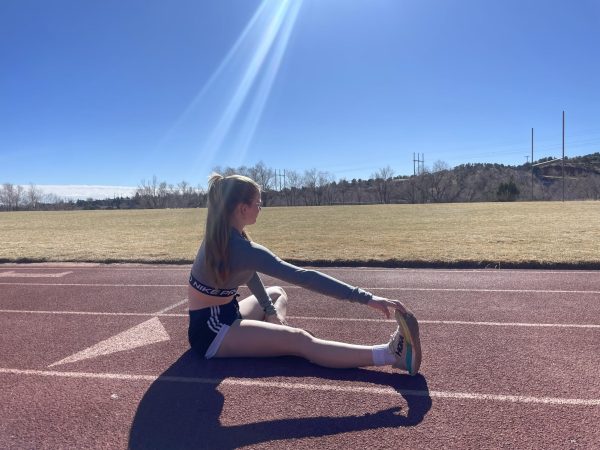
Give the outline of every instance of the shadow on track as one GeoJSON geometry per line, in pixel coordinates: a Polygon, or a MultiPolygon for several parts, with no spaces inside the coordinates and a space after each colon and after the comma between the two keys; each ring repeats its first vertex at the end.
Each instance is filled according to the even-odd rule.
{"type": "MultiPolygon", "coordinates": [[[[299,358],[244,359],[202,360],[190,350],[185,353],[151,385],[139,404],[130,430],[129,449],[164,448],[203,448],[218,449],[233,448],[277,440],[318,437],[378,428],[414,426],[421,422],[431,407],[432,403],[425,378],[420,375],[414,377],[363,369],[328,369],[313,365],[299,358]],[[271,377],[284,377],[297,378],[308,377],[339,381],[361,381],[395,389],[406,399],[408,410],[406,415],[399,414],[401,407],[383,410],[373,414],[346,416],[325,416],[259,421],[244,425],[222,426],[219,419],[224,405],[224,396],[218,390],[219,383],[229,378],[242,378],[253,380],[271,377]],[[418,391],[413,395],[405,391],[418,391]]],[[[251,386],[243,389],[253,390],[251,386]]]]}

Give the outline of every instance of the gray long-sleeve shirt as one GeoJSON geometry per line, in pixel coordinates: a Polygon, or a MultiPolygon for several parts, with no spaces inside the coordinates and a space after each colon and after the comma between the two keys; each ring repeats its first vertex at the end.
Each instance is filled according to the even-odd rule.
{"type": "MultiPolygon", "coordinates": [[[[218,287],[229,289],[237,289],[240,285],[245,284],[268,314],[274,312],[268,295],[258,273],[262,273],[295,285],[332,297],[365,304],[374,297],[371,293],[345,283],[318,271],[304,269],[288,263],[276,256],[265,247],[251,241],[246,240],[236,229],[232,228],[230,234],[228,249],[230,266],[230,272],[224,286],[218,287]]],[[[205,285],[216,287],[217,283],[205,264],[205,246],[203,241],[197,254],[191,270],[193,276],[205,285]]]]}

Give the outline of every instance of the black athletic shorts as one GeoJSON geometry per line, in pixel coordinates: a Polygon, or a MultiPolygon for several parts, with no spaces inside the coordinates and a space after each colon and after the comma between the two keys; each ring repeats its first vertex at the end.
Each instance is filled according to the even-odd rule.
{"type": "Polygon", "coordinates": [[[211,358],[216,354],[223,339],[232,323],[236,320],[242,319],[239,309],[239,305],[237,300],[238,294],[236,294],[232,300],[227,304],[194,310],[189,311],[190,318],[188,332],[188,339],[192,349],[207,359],[211,358]]]}

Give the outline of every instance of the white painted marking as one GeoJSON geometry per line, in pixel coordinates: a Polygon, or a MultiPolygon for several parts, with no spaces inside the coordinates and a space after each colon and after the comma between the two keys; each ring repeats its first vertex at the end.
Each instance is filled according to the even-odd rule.
{"type": "Polygon", "coordinates": [[[423,320],[418,323],[446,325],[491,326],[520,327],[530,327],[553,328],[572,328],[595,329],[600,329],[600,325],[594,324],[572,324],[550,323],[528,323],[506,322],[496,322],[474,321],[460,321],[456,320],[454,321],[440,320],[436,321],[432,320],[423,320]]]}
{"type": "Polygon", "coordinates": [[[91,287],[139,287],[145,288],[166,287],[174,287],[178,288],[185,287],[185,284],[120,284],[98,283],[35,283],[37,282],[29,283],[22,283],[0,282],[0,285],[25,286],[45,286],[52,287],[56,286],[61,287],[72,287],[76,286],[91,287]]]}
{"type": "Polygon", "coordinates": [[[188,302],[188,299],[186,298],[181,301],[176,303],[161,310],[155,313],[157,316],[168,312],[169,311],[178,307],[188,302]]]}
{"type": "MultiPolygon", "coordinates": [[[[551,294],[588,294],[599,295],[600,291],[582,290],[559,290],[525,289],[478,289],[456,288],[424,288],[402,287],[366,287],[365,290],[372,291],[391,291],[414,292],[462,292],[485,293],[528,293],[551,294]]],[[[294,286],[281,286],[285,289],[303,289],[302,287],[294,286]]]]}
{"type": "MultiPolygon", "coordinates": [[[[465,321],[435,320],[419,320],[419,324],[450,325],[464,325],[487,326],[531,327],[567,328],[579,328],[600,329],[600,324],[567,324],[545,323],[528,323],[506,322],[469,321],[465,321]]],[[[369,319],[359,318],[319,317],[297,316],[288,316],[287,319],[308,320],[316,320],[349,322],[391,322],[395,323],[395,320],[369,319]]]]}
{"type": "Polygon", "coordinates": [[[49,365],[48,367],[89,359],[122,351],[129,350],[159,342],[168,341],[170,338],[167,332],[158,318],[155,317],[149,320],[131,328],[110,338],[100,342],[95,345],[49,365]]]}
{"type": "MultiPolygon", "coordinates": [[[[544,274],[551,275],[556,274],[575,275],[584,274],[599,275],[600,271],[588,270],[569,269],[559,270],[537,269],[510,269],[480,268],[476,269],[428,268],[382,267],[360,266],[362,267],[347,267],[333,266],[329,267],[305,265],[299,267],[327,272],[332,271],[352,272],[356,273],[367,272],[390,272],[413,273],[483,273],[497,275],[513,273],[530,274],[544,274]]],[[[67,263],[52,266],[44,265],[44,266],[33,263],[15,266],[10,263],[0,264],[0,268],[23,270],[51,270],[68,268],[78,270],[88,270],[90,269],[108,271],[178,271],[189,272],[191,264],[179,267],[156,265],[149,264],[145,266],[134,265],[130,266],[126,263],[119,264],[118,267],[102,263],[75,263],[71,264],[67,263]]]]}
{"type": "MultiPolygon", "coordinates": [[[[144,313],[122,312],[113,313],[113,312],[82,311],[59,311],[37,310],[0,310],[0,313],[13,313],[20,314],[18,313],[29,314],[37,314],[60,315],[77,315],[108,316],[130,316],[153,317],[157,315],[153,313],[144,313]]],[[[168,314],[162,314],[165,316],[171,316],[168,314]]],[[[182,313],[180,316],[184,316],[182,313]]]]}
{"type": "MultiPolygon", "coordinates": [[[[516,327],[568,328],[595,329],[600,329],[600,324],[575,324],[553,323],[529,323],[507,322],[471,321],[429,320],[418,320],[422,324],[447,325],[499,326],[516,327]]],[[[173,313],[154,313],[108,312],[80,311],[58,311],[36,310],[0,310],[0,313],[15,314],[36,314],[59,315],[121,316],[159,317],[173,317],[188,318],[189,314],[173,313]]],[[[304,320],[325,321],[354,322],[395,323],[395,320],[377,319],[357,318],[322,317],[300,316],[287,316],[288,319],[304,320]]],[[[169,309],[184,303],[181,302],[168,308],[169,309]]]]}
{"type": "Polygon", "coordinates": [[[101,263],[82,263],[68,264],[68,263],[56,265],[37,265],[33,263],[30,265],[18,265],[0,264],[0,269],[33,270],[48,270],[65,269],[65,268],[83,271],[89,270],[118,271],[185,271],[189,272],[191,264],[186,267],[172,267],[160,265],[144,267],[128,267],[127,264],[120,264],[113,266],[101,263]]]}
{"type": "Polygon", "coordinates": [[[21,265],[0,264],[0,269],[28,270],[45,270],[70,269],[81,270],[93,268],[99,268],[98,264],[92,263],[81,263],[76,265],[70,264],[60,264],[52,266],[48,265],[37,265],[34,263],[21,265]]]}
{"type": "MultiPolygon", "coordinates": [[[[549,290],[527,289],[477,289],[455,288],[433,288],[391,287],[366,287],[362,289],[373,291],[392,291],[415,292],[423,291],[456,292],[491,293],[527,293],[550,294],[585,294],[600,295],[600,291],[596,290],[549,290]]],[[[114,287],[118,288],[139,287],[144,288],[167,287],[179,288],[188,286],[185,284],[120,284],[88,283],[20,283],[0,282],[0,285],[23,286],[34,286],[69,287],[79,286],[92,287],[114,287]]],[[[282,285],[283,289],[303,289],[305,288],[293,285],[282,285]]],[[[241,287],[242,291],[247,288],[241,287]]]]}
{"type": "Polygon", "coordinates": [[[574,275],[581,274],[588,274],[599,275],[599,271],[589,270],[580,270],[576,269],[568,270],[529,269],[497,269],[493,268],[465,269],[458,269],[420,268],[404,268],[400,267],[396,268],[358,267],[354,268],[302,266],[303,267],[323,271],[363,272],[365,271],[382,272],[399,272],[403,274],[410,273],[424,273],[428,274],[435,273],[482,273],[492,275],[498,275],[514,273],[528,274],[570,274],[574,275]]]}
{"type": "Polygon", "coordinates": [[[97,379],[131,381],[166,382],[258,387],[291,390],[320,391],[374,395],[372,394],[393,396],[404,395],[448,399],[506,402],[513,403],[540,404],[566,406],[600,406],[600,399],[565,398],[475,393],[451,392],[445,391],[399,390],[389,387],[344,386],[329,384],[317,384],[280,382],[231,378],[219,379],[190,377],[160,376],[136,374],[101,373],[50,371],[23,369],[0,368],[0,374],[90,379],[97,379]]]}
{"type": "Polygon", "coordinates": [[[592,294],[596,295],[600,294],[600,291],[582,290],[557,290],[535,289],[478,289],[456,288],[402,288],[388,287],[382,288],[376,287],[372,287],[371,290],[392,290],[416,292],[422,291],[453,292],[469,292],[492,293],[531,293],[554,294],[592,294]]]}
{"type": "Polygon", "coordinates": [[[72,271],[63,272],[59,273],[26,273],[11,271],[7,271],[5,272],[0,272],[0,278],[60,278],[66,275],[73,273],[72,271]]]}

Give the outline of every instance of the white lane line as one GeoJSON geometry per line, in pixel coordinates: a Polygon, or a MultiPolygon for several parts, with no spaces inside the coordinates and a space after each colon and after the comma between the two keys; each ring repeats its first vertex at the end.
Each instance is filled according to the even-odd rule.
{"type": "Polygon", "coordinates": [[[596,295],[600,294],[600,291],[582,290],[554,290],[532,289],[478,289],[456,288],[404,288],[386,287],[382,288],[376,287],[368,288],[368,289],[377,290],[392,290],[416,292],[422,291],[455,292],[469,292],[492,293],[532,293],[555,294],[592,294],[596,295]]]}
{"type": "MultiPolygon", "coordinates": [[[[405,287],[374,287],[365,287],[362,289],[369,291],[391,291],[414,292],[462,292],[485,293],[529,293],[552,294],[587,294],[600,295],[600,290],[559,290],[537,289],[509,289],[457,288],[427,288],[405,287]]],[[[281,286],[285,289],[305,289],[301,287],[293,285],[281,286]]]]}
{"type": "MultiPolygon", "coordinates": [[[[600,324],[568,324],[546,323],[530,323],[508,322],[469,321],[447,320],[419,320],[419,324],[450,325],[464,325],[487,326],[529,327],[571,328],[600,329],[600,324]]],[[[344,318],[296,316],[288,316],[287,319],[306,320],[314,320],[335,321],[346,322],[350,321],[355,322],[388,322],[395,323],[395,320],[368,319],[360,318],[344,318]]]]}
{"type": "MultiPolygon", "coordinates": [[[[361,266],[357,267],[345,267],[333,266],[329,267],[305,265],[301,265],[300,267],[326,272],[332,271],[353,272],[389,272],[412,273],[482,273],[494,275],[498,275],[510,273],[533,274],[566,274],[571,275],[586,274],[599,275],[600,271],[588,270],[569,269],[559,270],[537,269],[509,269],[477,268],[473,269],[431,268],[382,267],[361,266]]],[[[8,265],[4,265],[0,264],[0,269],[37,270],[44,270],[69,269],[84,270],[125,271],[180,271],[189,272],[192,263],[179,267],[156,265],[149,264],[145,267],[135,266],[127,266],[127,263],[120,264],[117,268],[103,263],[80,263],[51,266],[36,266],[34,262],[29,267],[8,265]]]]}
{"type": "Polygon", "coordinates": [[[233,386],[248,386],[289,390],[322,391],[346,393],[371,394],[394,396],[400,395],[450,399],[505,402],[513,403],[540,404],[566,406],[600,406],[600,399],[563,398],[553,397],[541,397],[529,396],[454,392],[446,391],[400,390],[389,387],[346,386],[323,384],[295,383],[229,378],[222,379],[168,376],[160,376],[137,374],[72,372],[20,369],[0,368],[0,374],[22,375],[66,378],[135,381],[187,383],[233,386]]]}
{"type": "Polygon", "coordinates": [[[25,286],[48,286],[71,287],[75,286],[90,287],[141,287],[145,288],[164,287],[175,287],[179,288],[187,286],[184,284],[120,284],[98,283],[22,283],[0,282],[0,285],[25,286]]]}
{"type": "MultiPolygon", "coordinates": [[[[59,311],[37,310],[5,310],[0,310],[0,313],[7,313],[11,314],[13,313],[17,314],[21,313],[26,314],[37,314],[60,315],[80,315],[103,316],[129,316],[152,317],[157,315],[153,313],[119,312],[118,313],[112,312],[83,311],[59,311]]],[[[170,314],[162,314],[165,316],[170,316],[170,314]]],[[[185,316],[182,313],[181,316],[185,316]]]]}
{"type": "MultiPolygon", "coordinates": [[[[371,291],[392,291],[415,292],[462,292],[485,293],[528,293],[551,294],[585,294],[600,295],[600,291],[596,290],[552,290],[530,289],[477,289],[455,288],[423,288],[401,287],[364,287],[363,289],[371,291]]],[[[188,286],[185,284],[114,284],[92,283],[20,283],[0,282],[0,285],[23,286],[44,286],[67,287],[79,286],[90,287],[116,287],[120,288],[125,287],[140,287],[144,288],[165,287],[181,288],[188,286]]],[[[303,287],[292,285],[283,285],[283,289],[305,289],[303,287]]]]}
{"type": "Polygon", "coordinates": [[[57,273],[30,273],[16,272],[12,270],[10,271],[6,271],[4,272],[0,271],[0,278],[61,278],[74,272],[70,271],[57,273]]]}
{"type": "Polygon", "coordinates": [[[154,314],[155,315],[161,315],[167,313],[167,312],[176,308],[188,302],[188,299],[186,298],[181,301],[176,303],[172,305],[162,309],[154,314]]]}
{"type": "Polygon", "coordinates": [[[599,271],[589,270],[580,270],[576,269],[568,270],[527,269],[495,269],[491,268],[467,269],[454,269],[448,268],[444,269],[432,268],[404,268],[400,267],[394,268],[385,268],[367,267],[369,266],[351,268],[337,267],[328,267],[300,266],[304,268],[309,268],[321,271],[333,271],[356,272],[370,271],[375,272],[379,271],[384,272],[390,271],[395,272],[399,272],[403,274],[411,273],[483,273],[493,275],[499,275],[511,273],[530,274],[570,274],[574,275],[581,274],[590,274],[599,275],[599,271]]]}
{"type": "MultiPolygon", "coordinates": [[[[471,321],[446,320],[419,320],[419,324],[448,325],[489,326],[519,327],[564,328],[595,329],[600,329],[600,324],[576,324],[554,323],[531,323],[509,322],[471,321]]],[[[36,310],[12,310],[0,309],[0,313],[15,314],[79,315],[100,316],[127,316],[150,317],[189,317],[188,313],[146,313],[112,312],[76,311],[58,311],[36,310]]],[[[322,317],[300,316],[288,316],[287,319],[303,320],[343,322],[374,323],[395,323],[395,320],[359,318],[322,317]]],[[[183,303],[179,301],[173,308],[183,303]]]]}
{"type": "Polygon", "coordinates": [[[142,267],[129,267],[125,264],[121,264],[117,267],[113,267],[102,263],[81,263],[79,264],[68,264],[53,266],[37,266],[34,264],[27,267],[18,265],[16,266],[4,265],[0,264],[0,269],[29,270],[46,270],[69,269],[81,270],[82,271],[88,270],[121,271],[189,271],[191,266],[183,267],[154,266],[142,267]]]}

